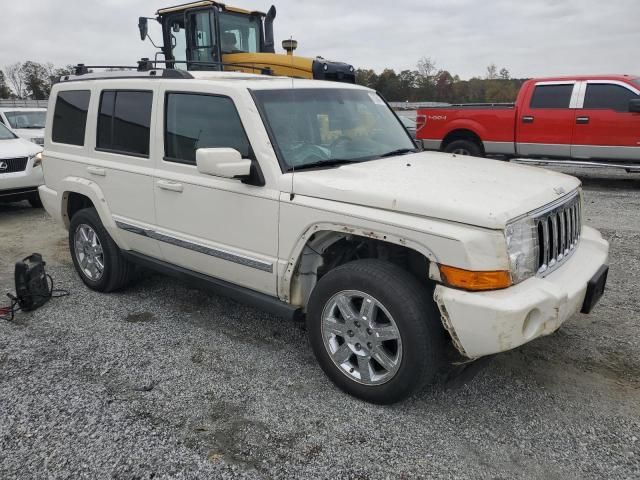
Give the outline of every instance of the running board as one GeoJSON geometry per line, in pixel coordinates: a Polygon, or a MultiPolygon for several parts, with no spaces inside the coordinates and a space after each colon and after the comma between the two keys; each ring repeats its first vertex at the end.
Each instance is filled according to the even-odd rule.
{"type": "Polygon", "coordinates": [[[567,166],[599,168],[614,168],[623,169],[630,173],[640,173],[640,165],[636,164],[629,164],[611,163],[597,162],[573,160],[557,160],[516,158],[511,160],[512,162],[525,164],[538,165],[567,166]]]}
{"type": "Polygon", "coordinates": [[[218,294],[286,319],[299,320],[303,318],[302,308],[283,302],[277,298],[258,292],[197,272],[192,271],[133,251],[122,250],[121,252],[126,259],[138,265],[181,280],[192,286],[218,294]]]}

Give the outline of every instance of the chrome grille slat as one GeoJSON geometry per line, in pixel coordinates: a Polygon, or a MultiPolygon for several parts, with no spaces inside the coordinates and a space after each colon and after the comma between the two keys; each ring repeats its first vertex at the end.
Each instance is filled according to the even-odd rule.
{"type": "Polygon", "coordinates": [[[576,192],[560,205],[554,204],[547,210],[532,214],[538,238],[538,245],[540,253],[538,260],[538,275],[545,275],[556,268],[573,253],[578,243],[580,235],[582,222],[580,195],[576,192]]]}
{"type": "Polygon", "coordinates": [[[20,157],[18,158],[0,158],[0,174],[20,172],[25,170],[28,162],[28,157],[20,157]]]}

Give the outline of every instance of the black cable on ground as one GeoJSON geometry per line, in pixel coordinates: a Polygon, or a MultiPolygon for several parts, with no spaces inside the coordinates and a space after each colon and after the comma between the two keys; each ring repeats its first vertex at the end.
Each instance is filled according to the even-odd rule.
{"type": "Polygon", "coordinates": [[[0,307],[0,320],[13,321],[16,313],[21,310],[20,302],[27,298],[35,299],[36,298],[45,298],[45,303],[54,298],[58,298],[71,295],[69,291],[64,289],[54,289],[54,284],[53,279],[50,274],[46,274],[49,281],[50,287],[47,296],[32,294],[19,298],[9,292],[7,295],[11,300],[10,305],[4,307],[0,307]]]}

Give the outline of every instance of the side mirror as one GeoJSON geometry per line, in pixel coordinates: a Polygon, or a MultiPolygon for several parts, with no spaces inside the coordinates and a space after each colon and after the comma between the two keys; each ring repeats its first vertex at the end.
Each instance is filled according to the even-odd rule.
{"type": "Polygon", "coordinates": [[[242,178],[250,175],[252,161],[248,159],[243,159],[239,151],[232,148],[200,148],[196,150],[196,165],[199,173],[226,178],[242,178]]]}
{"type": "Polygon", "coordinates": [[[145,17],[139,17],[139,21],[138,26],[141,40],[143,41],[147,38],[148,32],[148,19],[145,17]]]}
{"type": "Polygon", "coordinates": [[[640,99],[631,99],[629,102],[629,112],[636,113],[640,113],[640,99]]]}

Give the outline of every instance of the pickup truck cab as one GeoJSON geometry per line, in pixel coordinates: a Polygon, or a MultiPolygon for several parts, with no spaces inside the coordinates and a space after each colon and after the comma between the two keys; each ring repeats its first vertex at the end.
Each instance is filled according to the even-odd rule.
{"type": "Polygon", "coordinates": [[[432,152],[420,153],[395,114],[375,91],[356,85],[226,72],[153,71],[100,73],[66,77],[52,88],[45,136],[44,185],[39,189],[47,211],[68,229],[70,251],[77,273],[88,287],[104,293],[126,287],[135,264],[151,267],[288,318],[306,317],[309,340],[322,369],[341,389],[372,402],[393,403],[438,378],[451,361],[465,362],[510,349],[552,332],[577,311],[588,312],[599,299],[606,281],[608,246],[597,231],[583,225],[581,188],[576,178],[535,168],[432,152]]]}
{"type": "Polygon", "coordinates": [[[473,104],[436,108],[425,108],[418,111],[418,127],[417,138],[422,140],[426,149],[476,156],[487,155],[503,155],[509,157],[620,161],[626,163],[640,163],[640,79],[631,75],[541,78],[529,80],[524,83],[514,104],[473,104]]]}

